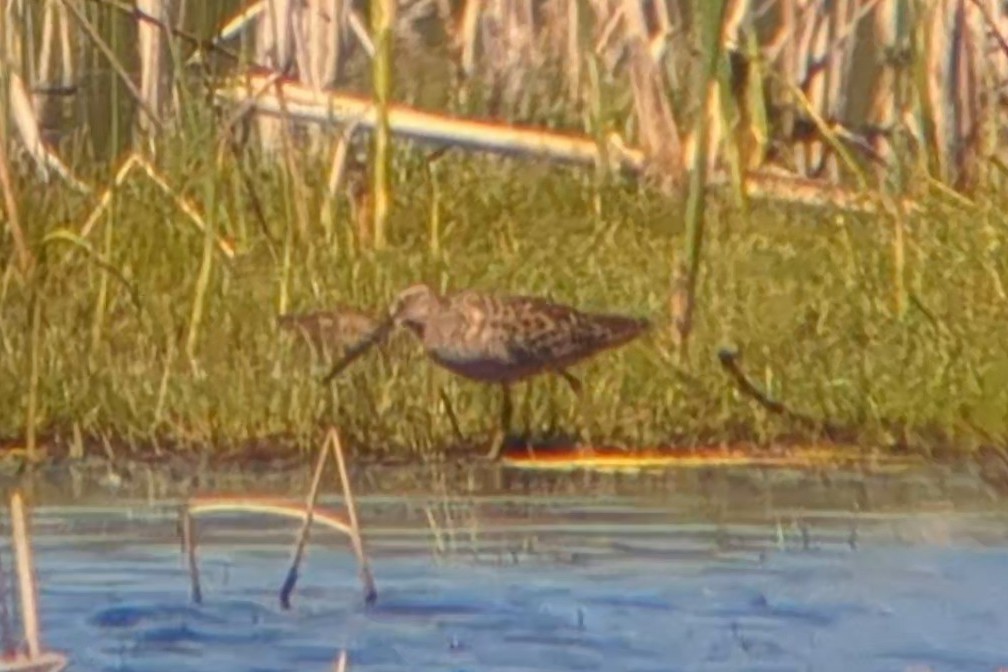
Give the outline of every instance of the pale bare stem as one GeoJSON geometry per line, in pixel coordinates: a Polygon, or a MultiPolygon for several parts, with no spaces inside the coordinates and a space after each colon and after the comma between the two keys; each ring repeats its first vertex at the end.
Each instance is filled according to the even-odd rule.
{"type": "Polygon", "coordinates": [[[655,175],[660,176],[661,186],[666,189],[671,189],[682,180],[684,169],[684,159],[678,127],[664,89],[661,70],[651,56],[646,23],[640,3],[636,0],[623,0],[624,29],[629,51],[630,82],[634,100],[634,112],[638,123],[641,147],[647,157],[655,175]]]}
{"type": "Polygon", "coordinates": [[[619,50],[620,44],[612,44],[623,19],[624,6],[622,2],[614,7],[609,11],[605,3],[595,2],[596,25],[599,26],[593,49],[597,56],[605,62],[609,70],[613,70],[613,65],[618,57],[614,52],[619,50]]]}
{"type": "Polygon", "coordinates": [[[83,193],[89,193],[91,188],[76,178],[70,170],[43,142],[39,123],[30,98],[20,76],[11,70],[8,74],[10,114],[24,147],[42,174],[47,177],[50,170],[54,172],[72,188],[83,193]]]}
{"type": "Polygon", "coordinates": [[[1008,11],[999,0],[971,0],[980,17],[973,17],[972,31],[975,36],[973,47],[975,60],[984,71],[984,103],[981,126],[978,130],[979,153],[986,158],[994,156],[999,150],[999,136],[1001,131],[999,120],[1004,108],[1000,91],[1008,80],[1008,11]]]}
{"type": "Polygon", "coordinates": [[[24,275],[32,268],[35,260],[26,242],[20,222],[19,213],[8,161],[7,151],[8,147],[5,116],[0,109],[0,191],[2,191],[6,223],[11,235],[21,271],[24,275]]]}
{"type": "Polygon", "coordinates": [[[87,19],[75,5],[75,0],[61,0],[63,6],[73,14],[75,20],[106,59],[113,70],[124,86],[147,117],[152,125],[159,128],[161,124],[155,111],[149,107],[145,99],[111,49],[105,42],[87,19]]]}
{"type": "Polygon", "coordinates": [[[342,186],[345,180],[348,153],[351,142],[359,124],[359,120],[354,120],[345,126],[338,141],[333,155],[327,187],[328,198],[334,197],[342,186]]]}
{"type": "MultiPolygon", "coordinates": [[[[718,148],[722,143],[724,119],[720,79],[715,79],[707,83],[704,107],[706,119],[707,146],[706,151],[706,169],[709,177],[713,174],[718,158],[718,148]]],[[[726,4],[724,21],[721,27],[720,40],[722,53],[739,46],[741,27],[747,15],[749,7],[749,0],[724,0],[726,4]]],[[[693,165],[696,150],[695,145],[696,137],[690,132],[684,142],[684,164],[693,165]]],[[[730,95],[730,91],[723,94],[730,95]]]]}
{"type": "MultiPolygon", "coordinates": [[[[795,3],[783,0],[781,4],[782,20],[779,32],[782,38],[781,43],[783,47],[782,58],[783,62],[780,68],[783,77],[789,82],[798,82],[798,55],[796,47],[796,38],[798,34],[798,21],[795,3]]],[[[783,112],[781,120],[782,132],[787,139],[793,136],[795,117],[790,96],[785,94],[782,101],[783,105],[783,112]]]]}
{"type": "MultiPolygon", "coordinates": [[[[866,118],[868,124],[878,129],[893,129],[897,117],[895,88],[897,83],[895,68],[885,55],[893,52],[897,45],[897,18],[898,0],[883,0],[876,5],[873,17],[873,29],[878,61],[874,65],[875,78],[866,118]]],[[[892,156],[892,147],[886,133],[874,133],[873,149],[883,158],[888,159],[892,156]]]]}
{"type": "Polygon", "coordinates": [[[61,79],[61,83],[65,85],[73,81],[75,70],[73,47],[71,42],[70,25],[65,8],[62,3],[54,1],[58,16],[60,32],[60,46],[62,62],[61,79]]]}
{"type": "MultiPolygon", "coordinates": [[[[285,73],[292,63],[294,58],[291,35],[292,12],[293,8],[292,0],[265,0],[264,10],[260,15],[256,23],[256,62],[271,69],[278,75],[285,73]]],[[[256,116],[255,121],[261,148],[268,153],[273,153],[278,149],[287,120],[256,116]]]]}
{"type": "Polygon", "coordinates": [[[982,181],[988,164],[985,159],[992,154],[996,145],[997,121],[994,105],[994,88],[991,84],[991,59],[983,57],[984,32],[983,18],[980,12],[968,10],[966,0],[961,0],[957,6],[956,17],[956,30],[958,37],[957,69],[955,82],[954,103],[957,124],[956,149],[956,161],[957,173],[954,186],[962,190],[971,189],[982,181]]]}
{"type": "MultiPolygon", "coordinates": [[[[79,234],[81,238],[86,238],[110,204],[116,189],[122,186],[129,174],[136,168],[140,168],[159,189],[171,198],[176,205],[196,226],[200,231],[205,233],[207,225],[196,207],[186,199],[175,192],[158,172],[148,161],[138,154],[132,154],[121,165],[112,182],[101,195],[97,204],[81,227],[79,234]]],[[[234,247],[226,240],[217,235],[216,240],[217,246],[226,257],[233,258],[234,254],[234,247]]]]}
{"type": "Polygon", "coordinates": [[[186,505],[180,512],[179,530],[181,537],[182,548],[186,558],[186,564],[190,579],[190,596],[193,602],[197,604],[203,603],[197,555],[197,540],[194,521],[190,510],[186,505]]]}
{"type": "MultiPolygon", "coordinates": [[[[43,15],[41,44],[35,69],[35,85],[44,87],[50,85],[52,76],[53,54],[53,44],[54,40],[56,15],[55,10],[57,0],[44,0],[45,4],[43,15]]],[[[36,112],[41,112],[45,96],[37,93],[33,100],[33,106],[36,112]]]]}
{"type": "MultiPolygon", "coordinates": [[[[805,71],[801,80],[810,107],[821,117],[829,116],[826,108],[827,70],[820,65],[826,62],[830,23],[829,16],[817,13],[813,19],[814,25],[810,32],[810,41],[806,43],[808,51],[803,54],[805,71]]],[[[801,173],[808,175],[817,175],[822,168],[823,158],[823,144],[819,141],[814,139],[802,144],[805,154],[801,173]]]]}
{"type": "Polygon", "coordinates": [[[334,672],[345,672],[348,668],[348,655],[346,650],[341,650],[339,655],[337,659],[334,664],[334,672]]]}
{"type": "Polygon", "coordinates": [[[353,10],[348,10],[348,23],[350,28],[360,44],[370,58],[374,58],[375,54],[375,46],[364,21],[357,12],[353,10]]]}
{"type": "MultiPolygon", "coordinates": [[[[567,49],[566,58],[566,71],[568,86],[568,97],[572,100],[577,100],[580,96],[581,85],[582,51],[579,36],[579,0],[566,0],[567,49]]],[[[664,1],[658,4],[664,5],[664,1]]]]}
{"type": "MultiPolygon", "coordinates": [[[[594,166],[601,160],[598,144],[594,139],[509,124],[493,124],[449,117],[392,103],[389,107],[389,125],[393,131],[412,139],[442,146],[458,145],[487,151],[549,158],[559,161],[594,166]]],[[[260,91],[266,76],[252,75],[245,78],[226,81],[214,91],[219,100],[245,106],[253,106],[260,112],[278,115],[289,114],[299,119],[325,123],[359,123],[361,128],[373,129],[377,120],[372,101],[360,97],[332,92],[317,93],[291,82],[278,83],[279,95],[266,93],[253,100],[249,91],[260,91]]],[[[618,152],[622,167],[632,171],[640,171],[644,162],[643,154],[634,148],[625,148],[618,152]]]]}
{"type": "Polygon", "coordinates": [[[481,0],[466,0],[461,22],[462,26],[459,36],[461,51],[461,66],[464,74],[467,78],[474,75],[476,46],[481,8],[483,4],[481,0]]]}
{"type": "Polygon", "coordinates": [[[371,4],[371,28],[376,41],[376,53],[372,63],[372,79],[375,110],[375,129],[372,140],[372,171],[371,191],[373,202],[373,244],[376,249],[383,249],[386,243],[386,226],[392,202],[392,166],[391,162],[392,146],[392,134],[389,123],[389,112],[393,81],[393,28],[395,21],[396,4],[394,0],[374,0],[371,4]]]}
{"type": "Polygon", "coordinates": [[[934,174],[941,180],[947,180],[950,174],[949,154],[952,142],[951,127],[945,94],[945,86],[950,74],[949,69],[952,51],[950,6],[954,0],[933,0],[929,4],[928,13],[922,17],[925,25],[924,58],[924,71],[925,85],[922,91],[925,127],[933,165],[934,174]]]}
{"type": "Polygon", "coordinates": [[[144,133],[150,133],[160,127],[154,123],[160,119],[164,95],[169,86],[167,69],[168,63],[163,30],[162,26],[169,23],[169,0],[136,0],[137,11],[153,20],[146,20],[142,17],[137,19],[137,39],[140,64],[140,93],[147,107],[156,117],[141,116],[138,121],[141,129],[144,133]]]}
{"type": "Polygon", "coordinates": [[[21,617],[28,657],[36,660],[41,654],[40,634],[37,604],[37,587],[34,573],[35,569],[32,555],[31,538],[22,496],[17,490],[10,497],[11,536],[13,543],[21,606],[21,617]]]}
{"type": "MultiPolygon", "coordinates": [[[[831,45],[827,47],[826,89],[823,102],[823,110],[830,119],[842,119],[845,105],[845,91],[849,88],[848,75],[853,53],[854,39],[848,39],[838,48],[837,41],[853,21],[851,15],[851,0],[835,0],[830,17],[830,31],[831,45]]],[[[836,181],[838,174],[836,158],[833,154],[827,154],[824,163],[821,167],[826,173],[826,177],[832,181],[836,181]]]]}

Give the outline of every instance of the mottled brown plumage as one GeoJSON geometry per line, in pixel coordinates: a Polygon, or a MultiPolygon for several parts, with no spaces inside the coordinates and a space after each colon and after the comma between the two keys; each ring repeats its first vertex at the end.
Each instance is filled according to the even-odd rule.
{"type": "Polygon", "coordinates": [[[426,285],[418,284],[403,290],[396,298],[384,323],[375,326],[367,341],[334,366],[326,380],[330,380],[373,343],[383,338],[393,326],[405,326],[419,338],[427,354],[435,363],[456,374],[475,381],[500,384],[503,390],[501,426],[495,435],[488,457],[493,460],[499,453],[511,416],[510,385],[547,371],[561,376],[580,394],[581,384],[566,368],[602,351],[620,346],[637,337],[650,326],[648,320],[613,314],[588,313],[538,297],[526,296],[499,296],[468,290],[441,296],[426,285]]]}
{"type": "Polygon", "coordinates": [[[305,313],[280,315],[277,319],[278,326],[283,329],[298,332],[317,351],[341,352],[359,347],[376,328],[379,323],[377,319],[359,311],[342,307],[337,309],[305,313]]]}
{"type": "Polygon", "coordinates": [[[619,346],[635,338],[650,326],[647,320],[619,315],[587,313],[537,297],[525,296],[496,296],[469,290],[441,296],[425,285],[416,285],[400,292],[391,312],[394,321],[409,328],[421,341],[427,353],[436,363],[457,374],[476,381],[509,384],[545,372],[553,372],[572,380],[566,372],[567,368],[601,351],[619,346]]]}

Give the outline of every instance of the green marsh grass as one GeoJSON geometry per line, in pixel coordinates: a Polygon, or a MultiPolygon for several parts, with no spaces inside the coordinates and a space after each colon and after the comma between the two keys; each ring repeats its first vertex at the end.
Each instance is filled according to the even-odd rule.
{"type": "MultiPolygon", "coordinates": [[[[812,431],[773,416],[738,395],[716,361],[718,347],[740,347],[745,369],[772,396],[805,413],[851,429],[850,439],[866,447],[968,448],[1008,437],[1008,348],[1003,280],[1008,272],[1006,194],[993,192],[970,210],[934,196],[902,226],[907,306],[902,315],[893,305],[894,226],[884,217],[752,202],[744,213],[728,193],[712,192],[707,203],[695,318],[688,356],[680,362],[667,308],[672,258],[686,246],[682,204],[632,182],[578,170],[449,152],[438,161],[435,190],[425,151],[397,142],[392,159],[396,187],[385,250],[354,246],[348,205],[335,198],[331,225],[303,217],[325,205],[328,159],[299,159],[299,180],[289,179],[285,162],[260,158],[254,151],[217,154],[212,127],[192,112],[186,129],[158,141],[159,169],[172,188],[200,208],[209,229],[199,231],[164,192],[140,175],[127,180],[87,241],[116,276],[74,245],[48,249],[30,278],[8,268],[0,305],[0,433],[11,441],[69,446],[115,446],[116,455],[139,456],[170,448],[233,452],[252,442],[283,450],[312,449],[323,426],[338,425],[348,442],[375,456],[428,456],[486,441],[496,419],[500,390],[456,378],[430,364],[408,334],[397,335],[384,354],[372,350],[328,388],[319,383],[324,367],[302,343],[274,327],[279,308],[300,311],[345,304],[383,310],[399,288],[423,280],[443,289],[473,288],[544,295],[588,309],[648,315],[657,325],[647,337],[575,368],[585,384],[588,415],[562,380],[544,376],[516,389],[514,431],[536,438],[591,436],[595,445],[634,448],[718,442],[814,442],[812,431]],[[213,232],[235,241],[234,260],[218,253],[213,232]]],[[[37,252],[47,231],[79,227],[94,206],[93,198],[71,194],[58,185],[33,187],[24,176],[16,189],[27,242],[37,252]]],[[[9,267],[15,259],[9,238],[3,242],[9,267]]]]}

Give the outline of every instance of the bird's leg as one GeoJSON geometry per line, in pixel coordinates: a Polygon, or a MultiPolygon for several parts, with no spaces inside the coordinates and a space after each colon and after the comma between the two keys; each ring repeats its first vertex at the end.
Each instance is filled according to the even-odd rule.
{"type": "Polygon", "coordinates": [[[502,383],[502,397],[500,423],[493,435],[491,442],[490,448],[485,457],[487,460],[494,461],[498,459],[510,427],[512,412],[511,394],[510,385],[506,383],[502,383]]]}
{"type": "Polygon", "coordinates": [[[559,369],[555,372],[562,377],[567,382],[578,399],[579,413],[581,417],[581,429],[579,432],[579,441],[580,445],[577,448],[579,452],[584,452],[587,447],[589,451],[592,441],[588,427],[588,418],[593,416],[588,408],[582,384],[578,378],[565,369],[559,369]]]}

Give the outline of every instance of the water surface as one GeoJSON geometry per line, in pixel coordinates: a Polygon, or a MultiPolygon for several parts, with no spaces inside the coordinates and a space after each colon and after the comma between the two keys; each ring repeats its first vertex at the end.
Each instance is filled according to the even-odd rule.
{"type": "Polygon", "coordinates": [[[389,493],[361,485],[360,506],[379,594],[376,605],[363,605],[354,561],[343,538],[320,529],[314,536],[290,612],[278,608],[277,591],[287,568],[295,523],[242,515],[199,519],[204,604],[192,605],[175,535],[175,501],[132,497],[109,504],[40,504],[32,519],[46,644],[69,653],[75,670],[214,671],[327,670],[342,647],[348,650],[353,670],[995,670],[1008,665],[1008,508],[969,475],[801,475],[787,471],[710,472],[643,477],[504,477],[497,492],[446,481],[443,488],[389,493]],[[550,495],[520,493],[528,487],[550,495]]]}

